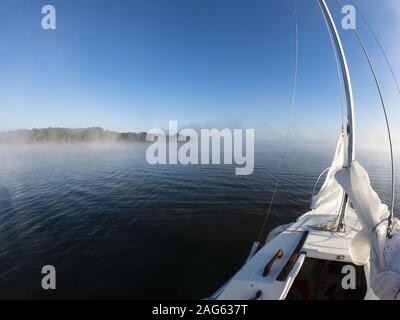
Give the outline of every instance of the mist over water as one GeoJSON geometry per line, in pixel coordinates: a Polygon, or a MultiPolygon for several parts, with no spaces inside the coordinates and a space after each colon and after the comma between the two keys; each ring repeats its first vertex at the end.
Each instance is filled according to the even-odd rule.
{"type": "MultiPolygon", "coordinates": [[[[205,298],[221,286],[244,262],[263,222],[277,177],[281,176],[281,183],[268,225],[268,231],[279,224],[290,222],[308,210],[314,183],[320,172],[330,165],[336,145],[317,143],[295,143],[290,145],[286,161],[282,162],[282,143],[256,143],[254,173],[249,176],[235,176],[234,165],[168,165],[154,166],[147,164],[145,156],[147,144],[134,143],[130,144],[88,144],[16,147],[0,147],[0,298],[188,298],[205,298]],[[41,290],[41,267],[47,264],[54,265],[57,271],[57,289],[53,291],[41,290]]],[[[368,170],[374,188],[385,202],[389,204],[390,188],[390,169],[388,156],[380,152],[360,151],[357,158],[368,170]]]]}

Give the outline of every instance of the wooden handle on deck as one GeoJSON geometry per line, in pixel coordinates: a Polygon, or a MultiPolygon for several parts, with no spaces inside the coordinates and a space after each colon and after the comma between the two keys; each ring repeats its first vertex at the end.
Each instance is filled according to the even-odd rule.
{"type": "Polygon", "coordinates": [[[282,249],[279,249],[269,262],[267,264],[264,269],[263,274],[264,277],[268,275],[269,274],[272,267],[272,266],[276,260],[282,257],[284,253],[282,249]]]}

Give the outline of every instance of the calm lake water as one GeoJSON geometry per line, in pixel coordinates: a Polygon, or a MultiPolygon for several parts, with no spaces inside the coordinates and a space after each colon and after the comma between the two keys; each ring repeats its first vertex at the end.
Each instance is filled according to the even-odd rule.
{"type": "MultiPolygon", "coordinates": [[[[254,174],[247,176],[235,176],[233,165],[199,165],[191,166],[173,165],[151,166],[145,160],[146,144],[120,145],[79,145],[20,147],[0,147],[0,298],[79,298],[109,298],[138,299],[157,298],[178,299],[203,298],[212,294],[243,264],[258,233],[269,203],[277,176],[281,175],[281,184],[268,225],[268,231],[278,224],[290,222],[308,209],[314,182],[321,171],[330,165],[335,146],[315,143],[290,145],[286,161],[282,163],[282,146],[277,143],[257,143],[254,174]],[[54,265],[57,271],[57,289],[53,291],[41,290],[41,267],[48,264],[54,265]]],[[[383,200],[387,202],[390,192],[390,175],[388,157],[377,152],[361,152],[358,158],[369,171],[373,185],[383,200]]]]}

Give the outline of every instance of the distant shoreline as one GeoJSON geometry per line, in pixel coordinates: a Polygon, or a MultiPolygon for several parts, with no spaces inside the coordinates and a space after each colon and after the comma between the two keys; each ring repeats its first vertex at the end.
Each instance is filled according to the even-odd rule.
{"type": "Polygon", "coordinates": [[[24,129],[10,131],[0,132],[0,145],[23,144],[33,145],[40,144],[53,144],[68,143],[72,144],[77,143],[116,143],[120,142],[125,143],[146,142],[147,133],[145,132],[136,133],[132,132],[126,132],[122,133],[106,130],[100,127],[92,127],[88,128],[81,128],[77,129],[65,128],[56,128],[24,129]]]}

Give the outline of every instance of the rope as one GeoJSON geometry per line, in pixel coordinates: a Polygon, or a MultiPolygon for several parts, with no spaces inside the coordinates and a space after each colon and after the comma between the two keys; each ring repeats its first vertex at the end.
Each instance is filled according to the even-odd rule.
{"type": "MultiPolygon", "coordinates": [[[[365,46],[357,30],[354,27],[353,30],[360,44],[368,62],[371,71],[373,75],[376,86],[380,97],[382,108],[384,113],[387,130],[388,137],[390,150],[391,166],[391,176],[392,182],[391,180],[392,195],[391,208],[390,213],[388,218],[387,235],[389,239],[392,237],[393,225],[393,216],[395,196],[395,188],[394,165],[394,159],[392,142],[390,126],[388,118],[386,106],[384,100],[378,79],[377,78],[376,72],[369,55],[365,46]]],[[[343,7],[339,0],[335,0],[342,9],[343,7]]]]}
{"type": "MultiPolygon", "coordinates": [[[[284,146],[282,157],[282,164],[285,162],[289,137],[293,121],[295,104],[296,98],[297,87],[298,71],[298,57],[299,53],[298,38],[298,25],[297,4],[297,0],[294,0],[294,5],[295,27],[295,62],[294,79],[293,90],[292,94],[290,115],[289,120],[284,146]]],[[[281,175],[279,174],[277,179],[275,185],[271,200],[262,226],[258,238],[258,242],[261,244],[266,225],[270,214],[281,179],[281,175]]]]}

